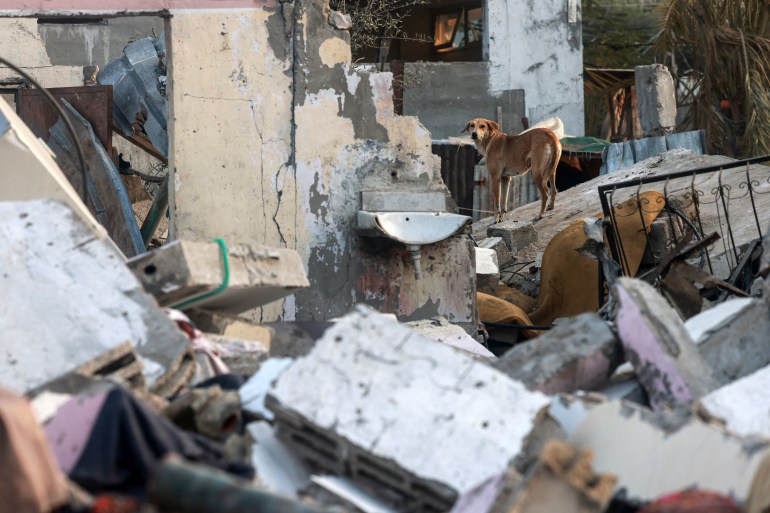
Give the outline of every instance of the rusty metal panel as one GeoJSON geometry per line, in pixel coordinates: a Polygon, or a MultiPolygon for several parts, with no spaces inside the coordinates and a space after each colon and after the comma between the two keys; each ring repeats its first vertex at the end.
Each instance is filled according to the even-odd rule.
{"type": "Polygon", "coordinates": [[[460,209],[460,214],[471,215],[473,208],[474,180],[474,169],[477,159],[477,154],[474,144],[455,144],[443,141],[433,141],[432,152],[441,158],[441,176],[456,203],[460,209]]]}
{"type": "MultiPolygon", "coordinates": [[[[97,137],[104,147],[108,154],[112,157],[112,86],[103,86],[88,86],[53,88],[47,89],[55,98],[66,100],[72,107],[90,123],[97,137]]],[[[56,110],[40,91],[36,89],[18,89],[16,95],[16,104],[17,112],[22,120],[28,125],[35,135],[46,141],[49,136],[49,130],[58,120],[60,116],[56,110]]]]}

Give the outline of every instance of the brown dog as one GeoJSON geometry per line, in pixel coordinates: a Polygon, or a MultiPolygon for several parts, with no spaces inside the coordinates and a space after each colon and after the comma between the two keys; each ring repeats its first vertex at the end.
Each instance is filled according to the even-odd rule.
{"type": "Polygon", "coordinates": [[[546,209],[549,182],[552,189],[548,210],[553,210],[556,194],[555,174],[562,151],[561,143],[554,132],[546,128],[536,128],[518,135],[507,135],[500,132],[498,123],[482,118],[475,118],[468,122],[463,132],[469,131],[479,153],[485,158],[489,173],[493,199],[493,211],[498,222],[502,220],[503,213],[507,212],[507,206],[511,177],[521,175],[531,169],[534,182],[539,191],[541,202],[540,214],[534,220],[541,219],[546,209]],[[505,187],[502,204],[501,200],[501,186],[505,187]]]}

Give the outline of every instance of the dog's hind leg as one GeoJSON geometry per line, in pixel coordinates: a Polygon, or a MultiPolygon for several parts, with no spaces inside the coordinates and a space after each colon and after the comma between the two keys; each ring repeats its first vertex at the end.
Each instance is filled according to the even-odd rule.
{"type": "Polygon", "coordinates": [[[536,221],[542,219],[543,216],[546,209],[546,205],[548,198],[548,183],[546,179],[542,181],[535,181],[535,184],[539,192],[541,201],[541,206],[539,214],[534,220],[536,221]]]}

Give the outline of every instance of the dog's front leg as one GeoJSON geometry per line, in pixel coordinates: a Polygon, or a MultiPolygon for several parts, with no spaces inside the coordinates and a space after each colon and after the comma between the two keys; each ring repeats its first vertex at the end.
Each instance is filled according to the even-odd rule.
{"type": "Polygon", "coordinates": [[[495,222],[500,222],[502,219],[502,215],[500,207],[501,185],[501,178],[499,173],[490,168],[489,171],[490,184],[492,195],[492,211],[495,217],[495,222]]]}
{"type": "Polygon", "coordinates": [[[509,195],[512,176],[502,176],[502,185],[503,193],[502,198],[501,209],[503,213],[508,213],[508,207],[509,195]]]}

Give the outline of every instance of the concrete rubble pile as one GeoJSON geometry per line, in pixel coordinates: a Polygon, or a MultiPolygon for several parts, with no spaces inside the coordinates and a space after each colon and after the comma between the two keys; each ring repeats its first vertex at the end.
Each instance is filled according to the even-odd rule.
{"type": "Polygon", "coordinates": [[[155,511],[304,511],[525,512],[548,511],[591,512],[636,511],[660,501],[723,501],[736,511],[761,512],[770,507],[770,433],[765,394],[770,366],[770,346],[754,328],[770,316],[767,298],[730,299],[684,323],[656,288],[638,279],[620,278],[611,290],[616,306],[607,320],[594,313],[566,318],[546,333],[496,356],[463,330],[439,318],[403,324],[362,304],[342,318],[324,324],[299,345],[283,323],[261,325],[236,314],[308,285],[290,251],[241,245],[181,241],[123,262],[118,252],[65,205],[55,199],[0,203],[4,301],[0,323],[9,343],[5,347],[0,415],[11,451],[5,457],[18,466],[20,479],[1,486],[31,487],[13,511],[50,511],[65,504],[73,511],[92,511],[96,501],[118,501],[155,511]],[[232,504],[221,502],[224,493],[233,496],[232,504]]]}

